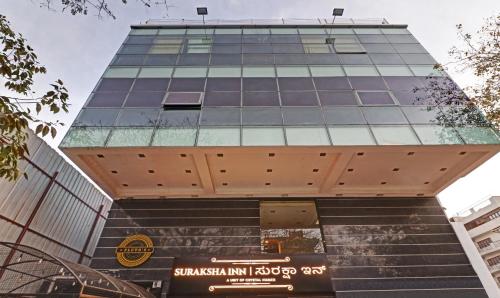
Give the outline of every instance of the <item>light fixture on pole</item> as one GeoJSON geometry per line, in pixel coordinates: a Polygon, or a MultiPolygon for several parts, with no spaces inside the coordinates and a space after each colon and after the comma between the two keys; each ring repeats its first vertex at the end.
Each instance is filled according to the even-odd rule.
{"type": "Polygon", "coordinates": [[[344,11],[344,9],[342,8],[334,8],[332,13],[333,19],[332,23],[332,27],[330,27],[329,37],[326,39],[326,43],[329,44],[334,44],[334,41],[335,39],[331,37],[332,32],[333,28],[333,25],[335,21],[336,16],[342,16],[344,11]]]}
{"type": "Polygon", "coordinates": [[[198,15],[202,15],[203,19],[203,24],[205,24],[204,18],[206,14],[207,15],[208,15],[208,11],[207,7],[198,7],[196,8],[197,12],[198,15]]]}

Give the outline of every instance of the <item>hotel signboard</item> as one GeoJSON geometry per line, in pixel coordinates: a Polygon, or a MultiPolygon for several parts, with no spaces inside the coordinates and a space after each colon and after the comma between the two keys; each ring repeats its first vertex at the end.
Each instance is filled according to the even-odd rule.
{"type": "Polygon", "coordinates": [[[328,272],[328,265],[325,255],[275,255],[273,256],[257,256],[250,258],[206,257],[194,257],[176,258],[172,272],[169,294],[174,295],[212,295],[236,293],[240,294],[279,293],[297,294],[308,293],[332,293],[330,276],[328,272]]]}

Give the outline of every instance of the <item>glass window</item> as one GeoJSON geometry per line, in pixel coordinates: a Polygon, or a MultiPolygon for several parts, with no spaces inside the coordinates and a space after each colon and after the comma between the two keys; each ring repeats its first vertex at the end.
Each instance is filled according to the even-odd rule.
{"type": "Polygon", "coordinates": [[[139,70],[139,68],[108,68],[102,77],[107,78],[135,78],[139,70]]]}
{"type": "Polygon", "coordinates": [[[183,42],[183,38],[181,37],[160,36],[159,36],[158,37],[154,39],[154,44],[161,45],[181,45],[183,42]]]}
{"type": "Polygon", "coordinates": [[[282,125],[283,123],[281,111],[280,107],[266,107],[264,108],[243,108],[242,113],[242,121],[243,125],[282,125]]]}
{"type": "Polygon", "coordinates": [[[201,116],[201,125],[240,125],[241,122],[240,117],[241,117],[239,108],[203,108],[201,116]]]}
{"type": "Polygon", "coordinates": [[[410,123],[416,124],[438,123],[439,115],[444,115],[437,107],[425,106],[418,106],[416,107],[401,107],[401,108],[407,117],[410,123]]]}
{"type": "Polygon", "coordinates": [[[270,44],[271,42],[271,36],[269,35],[243,35],[243,43],[250,44],[270,44]]]}
{"type": "Polygon", "coordinates": [[[379,76],[378,72],[374,66],[344,66],[345,73],[349,76],[379,76]]]}
{"type": "Polygon", "coordinates": [[[239,44],[218,44],[213,46],[212,51],[213,53],[222,54],[238,54],[242,52],[242,46],[239,44]]]}
{"type": "Polygon", "coordinates": [[[275,55],[275,63],[278,65],[301,65],[308,64],[308,60],[306,55],[300,54],[281,54],[279,55],[275,55]]]}
{"type": "Polygon", "coordinates": [[[209,69],[208,76],[211,77],[241,77],[241,67],[210,67],[209,69]]]}
{"type": "Polygon", "coordinates": [[[282,54],[291,53],[304,53],[304,49],[302,45],[300,44],[274,44],[272,45],[273,53],[279,53],[277,54],[284,53],[282,54]]]}
{"type": "Polygon", "coordinates": [[[286,132],[286,136],[288,145],[330,145],[330,143],[326,129],[323,127],[285,127],[286,132]]]}
{"type": "Polygon", "coordinates": [[[386,66],[378,65],[377,68],[381,75],[384,76],[413,76],[413,74],[407,66],[402,65],[386,66]]]}
{"type": "Polygon", "coordinates": [[[277,92],[264,92],[260,91],[258,92],[244,92],[243,97],[243,105],[246,106],[280,106],[279,98],[277,92]]]}
{"type": "Polygon", "coordinates": [[[306,90],[305,92],[299,91],[297,91],[292,92],[282,92],[280,93],[282,105],[287,106],[318,106],[319,104],[316,96],[316,92],[312,91],[307,92],[306,90]]]}
{"type": "Polygon", "coordinates": [[[204,128],[200,128],[198,137],[197,146],[240,146],[240,128],[204,128]]]}
{"type": "Polygon", "coordinates": [[[148,68],[141,68],[141,70],[138,77],[141,78],[170,78],[173,72],[173,68],[155,67],[156,68],[150,67],[148,68]]]}
{"type": "Polygon", "coordinates": [[[126,41],[127,44],[151,44],[155,40],[155,36],[142,36],[138,35],[136,36],[128,36],[128,37],[126,41]]]}
{"type": "Polygon", "coordinates": [[[133,86],[132,91],[166,91],[167,88],[170,80],[165,78],[140,78],[135,80],[135,82],[133,86]]]}
{"type": "Polygon", "coordinates": [[[194,146],[196,137],[197,129],[193,128],[160,128],[156,130],[152,143],[152,146],[194,146]]]}
{"type": "Polygon", "coordinates": [[[323,117],[320,108],[283,108],[282,113],[283,111],[284,121],[285,125],[306,125],[323,124],[323,117]]]}
{"type": "Polygon", "coordinates": [[[358,104],[354,94],[352,91],[320,91],[318,92],[321,103],[323,106],[336,105],[356,105],[358,104]]]}
{"type": "Polygon", "coordinates": [[[121,66],[119,65],[128,66],[139,66],[143,64],[144,59],[145,55],[116,55],[114,61],[113,59],[112,65],[114,65],[121,66]]]}
{"type": "Polygon", "coordinates": [[[401,105],[423,105],[429,102],[429,98],[428,100],[425,92],[419,91],[415,92],[413,91],[393,91],[394,96],[396,97],[401,105]]]}
{"type": "Polygon", "coordinates": [[[112,126],[120,110],[118,109],[82,109],[77,119],[72,126],[112,126]]]}
{"type": "Polygon", "coordinates": [[[123,109],[115,126],[156,126],[159,112],[159,109],[123,109]]]}
{"type": "Polygon", "coordinates": [[[442,76],[445,74],[439,70],[434,68],[434,65],[420,65],[422,66],[416,65],[410,65],[410,68],[415,75],[416,76],[442,76]]]}
{"type": "Polygon", "coordinates": [[[382,33],[390,35],[391,34],[410,34],[410,33],[407,29],[403,28],[382,28],[382,33]]]}
{"type": "Polygon", "coordinates": [[[112,132],[110,138],[107,143],[107,147],[122,147],[145,146],[149,146],[150,141],[153,133],[153,128],[115,128],[112,132]]]}
{"type": "Polygon", "coordinates": [[[156,35],[158,31],[157,29],[132,29],[129,34],[130,35],[156,35]]]}
{"type": "Polygon", "coordinates": [[[386,35],[386,36],[391,43],[418,43],[418,42],[412,35],[408,34],[395,34],[391,35],[386,35]]]}
{"type": "Polygon", "coordinates": [[[364,53],[367,51],[366,50],[361,44],[355,43],[349,44],[345,44],[335,43],[334,46],[335,52],[340,54],[341,53],[364,53]]]}
{"type": "Polygon", "coordinates": [[[295,90],[299,91],[314,90],[314,87],[313,82],[311,78],[280,78],[278,79],[279,87],[280,91],[291,91],[295,90]]]}
{"type": "Polygon", "coordinates": [[[170,111],[165,111],[161,112],[160,116],[159,125],[163,127],[182,127],[184,128],[197,127],[200,112],[196,110],[172,110],[170,111]]]}
{"type": "Polygon", "coordinates": [[[345,76],[345,74],[341,66],[310,66],[310,70],[313,77],[330,77],[345,76]]]}
{"type": "Polygon", "coordinates": [[[243,30],[243,34],[270,34],[270,29],[268,28],[244,28],[243,30]]]}
{"type": "Polygon", "coordinates": [[[351,83],[351,85],[354,89],[363,90],[387,90],[387,88],[384,82],[381,77],[365,77],[360,76],[356,77],[350,77],[349,79],[351,83]]]}
{"type": "Polygon", "coordinates": [[[200,44],[209,45],[213,43],[213,41],[212,37],[204,36],[191,36],[186,38],[186,43],[191,45],[196,44],[200,44]]]}
{"type": "Polygon", "coordinates": [[[366,122],[359,108],[355,107],[335,107],[333,108],[325,108],[324,110],[325,120],[327,124],[365,124],[366,122]]]}
{"type": "Polygon", "coordinates": [[[191,28],[187,29],[187,35],[212,35],[214,32],[214,28],[191,28]]]}
{"type": "Polygon", "coordinates": [[[328,36],[330,37],[334,39],[334,44],[359,44],[359,41],[356,35],[345,35],[335,36],[334,34],[333,38],[332,36],[328,36]]]}
{"type": "Polygon", "coordinates": [[[372,126],[372,131],[379,145],[417,145],[421,143],[419,141],[409,126],[372,126]]]}
{"type": "Polygon", "coordinates": [[[271,35],[271,42],[274,44],[281,44],[282,48],[286,49],[287,44],[295,44],[296,46],[300,45],[300,36],[298,35],[271,35]]]}
{"type": "Polygon", "coordinates": [[[159,31],[159,35],[184,35],[186,33],[186,29],[160,29],[159,31]]]}
{"type": "Polygon", "coordinates": [[[414,77],[386,77],[388,76],[384,77],[384,78],[389,87],[389,89],[394,90],[399,90],[412,91],[416,88],[420,88],[423,87],[422,83],[418,78],[414,77]]]}
{"type": "Polygon", "coordinates": [[[243,77],[275,77],[275,71],[274,67],[250,67],[244,66],[243,69],[243,77]]]}
{"type": "Polygon", "coordinates": [[[301,36],[301,42],[304,44],[325,44],[328,37],[329,36],[323,35],[316,35],[318,36],[310,35],[304,35],[306,36],[301,36]]]}
{"type": "Polygon", "coordinates": [[[205,77],[207,73],[207,67],[176,67],[174,73],[173,77],[182,78],[188,78],[205,77]]]}
{"type": "Polygon", "coordinates": [[[205,87],[205,79],[197,78],[179,78],[175,79],[176,78],[172,79],[169,87],[169,91],[178,92],[203,92],[205,87]]]}
{"type": "Polygon", "coordinates": [[[272,127],[258,127],[254,128],[242,128],[242,146],[276,146],[285,145],[284,133],[282,128],[272,127]]]}
{"type": "Polygon", "coordinates": [[[374,64],[385,65],[400,65],[405,64],[404,62],[398,54],[370,54],[370,58],[371,58],[374,64]]]}
{"type": "Polygon", "coordinates": [[[434,64],[437,62],[428,54],[400,54],[406,64],[414,64],[423,65],[434,64]]]}
{"type": "Polygon", "coordinates": [[[455,127],[458,131],[467,144],[499,144],[500,140],[499,136],[489,127],[468,126],[464,127],[455,127]]]}
{"type": "Polygon", "coordinates": [[[403,114],[398,107],[363,107],[362,110],[365,117],[369,124],[406,124],[407,121],[403,114]]]}
{"type": "Polygon", "coordinates": [[[241,79],[239,78],[209,78],[207,81],[206,91],[240,91],[241,89],[241,79]]]}
{"type": "Polygon", "coordinates": [[[310,76],[308,68],[305,65],[304,67],[298,66],[291,66],[287,67],[279,66],[277,68],[277,73],[278,77],[308,77],[310,76]]]}
{"type": "Polygon", "coordinates": [[[86,127],[84,128],[71,128],[66,135],[61,143],[60,147],[103,147],[111,129],[107,128],[92,128],[86,127]]]}
{"type": "Polygon", "coordinates": [[[216,28],[215,30],[215,34],[242,34],[242,29],[240,28],[216,28]]]}
{"type": "Polygon", "coordinates": [[[350,35],[354,34],[354,33],[353,29],[347,28],[326,28],[327,33],[330,34],[343,34],[350,35]]]}
{"type": "Polygon", "coordinates": [[[295,28],[270,28],[271,32],[271,34],[298,34],[297,29],[295,28]]]}
{"type": "Polygon", "coordinates": [[[183,54],[185,55],[180,55],[177,64],[180,65],[197,66],[208,65],[209,59],[209,55],[207,54],[183,54]]]}
{"type": "Polygon", "coordinates": [[[340,64],[340,59],[339,61],[338,55],[330,54],[305,54],[306,58],[307,64],[314,65],[336,65],[340,64]]]}
{"type": "Polygon", "coordinates": [[[363,46],[365,49],[367,53],[395,53],[396,51],[391,44],[363,44],[363,46]]]}
{"type": "Polygon", "coordinates": [[[417,43],[413,44],[394,44],[392,45],[397,52],[400,53],[427,53],[427,52],[423,46],[417,43]]]}
{"type": "Polygon", "coordinates": [[[332,141],[333,145],[377,145],[370,131],[369,127],[365,126],[333,126],[328,128],[332,141]]]}
{"type": "Polygon", "coordinates": [[[177,54],[180,52],[181,46],[182,45],[167,45],[159,44],[157,45],[153,45],[149,51],[149,54],[177,54]]]}
{"type": "Polygon", "coordinates": [[[210,63],[212,64],[210,65],[241,65],[241,62],[242,58],[240,54],[212,54],[210,63]]]}
{"type": "Polygon", "coordinates": [[[187,53],[194,54],[198,54],[209,53],[212,51],[212,47],[211,45],[201,44],[189,44],[185,46],[185,52],[187,53]]]}
{"type": "Polygon", "coordinates": [[[147,54],[150,47],[150,45],[129,45],[125,44],[127,45],[123,45],[119,52],[121,54],[147,54]]]}
{"type": "Polygon", "coordinates": [[[372,63],[368,55],[362,54],[341,54],[337,56],[339,56],[343,64],[362,65],[368,64],[372,64],[372,63]]]}
{"type": "Polygon", "coordinates": [[[134,92],[130,92],[125,103],[125,107],[161,107],[163,100],[165,96],[165,92],[159,92],[139,91],[134,92]]]}
{"type": "Polygon", "coordinates": [[[177,107],[177,108],[181,106],[191,106],[191,107],[195,106],[199,106],[201,105],[201,101],[202,93],[200,92],[169,92],[164,102],[164,108],[167,108],[173,106],[177,107]]]}
{"type": "Polygon", "coordinates": [[[445,127],[437,125],[418,125],[413,127],[422,143],[430,145],[439,144],[464,144],[460,138],[457,133],[453,128],[449,127],[445,127]]]}
{"type": "Polygon", "coordinates": [[[358,35],[358,39],[359,39],[361,43],[367,44],[378,43],[383,44],[390,43],[384,35],[378,35],[374,34],[372,35],[358,35]]]}
{"type": "Polygon", "coordinates": [[[324,34],[326,33],[324,28],[299,28],[298,30],[300,34],[324,34]]]}
{"type": "Polygon", "coordinates": [[[96,92],[109,91],[121,91],[125,92],[129,91],[130,88],[134,80],[133,79],[125,78],[105,78],[100,80],[100,82],[96,89],[96,92]]]}
{"type": "Polygon", "coordinates": [[[124,101],[127,94],[126,92],[101,92],[93,94],[90,100],[87,105],[89,107],[120,107],[122,106],[124,101]]]}
{"type": "Polygon", "coordinates": [[[377,28],[354,28],[354,32],[357,34],[382,34],[381,30],[377,28]]]}
{"type": "Polygon", "coordinates": [[[241,93],[239,92],[207,92],[206,91],[205,96],[203,103],[204,106],[240,106],[241,104],[241,93]]]}
{"type": "Polygon", "coordinates": [[[274,64],[274,55],[270,54],[265,54],[267,55],[261,54],[244,54],[243,57],[243,64],[246,65],[270,65],[274,64]]]}
{"type": "Polygon", "coordinates": [[[276,91],[277,89],[276,79],[272,78],[244,78],[243,81],[243,90],[246,91],[276,91]]]}
{"type": "Polygon", "coordinates": [[[157,54],[153,55],[148,55],[144,64],[144,65],[153,66],[168,66],[175,65],[177,60],[177,55],[173,54],[157,54]]]}
{"type": "Polygon", "coordinates": [[[273,48],[272,48],[271,44],[245,44],[244,46],[243,44],[242,52],[245,53],[249,53],[253,54],[262,53],[262,54],[271,53],[273,52],[273,48]]]}
{"type": "Polygon", "coordinates": [[[313,79],[317,90],[348,90],[352,89],[347,78],[345,77],[317,77],[313,79]]]}
{"type": "Polygon", "coordinates": [[[214,35],[214,44],[235,44],[240,45],[242,41],[242,36],[240,35],[214,35]]]}

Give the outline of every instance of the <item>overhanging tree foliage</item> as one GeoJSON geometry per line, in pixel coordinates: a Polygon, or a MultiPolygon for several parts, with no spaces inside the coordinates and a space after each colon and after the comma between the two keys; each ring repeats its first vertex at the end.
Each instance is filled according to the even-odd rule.
{"type": "Polygon", "coordinates": [[[13,96],[0,93],[0,178],[11,180],[17,179],[20,174],[18,167],[18,160],[29,154],[27,146],[28,133],[27,131],[29,123],[37,123],[36,133],[44,136],[50,133],[54,137],[57,132],[56,127],[63,124],[58,121],[53,122],[41,120],[37,115],[43,110],[47,110],[54,114],[58,113],[62,110],[67,112],[68,104],[68,93],[61,80],[57,80],[43,96],[36,97],[32,90],[35,74],[45,74],[47,69],[38,62],[36,54],[23,37],[12,30],[5,16],[0,15],[0,42],[2,50],[0,54],[0,80],[9,94],[17,94],[13,96]],[[22,103],[33,102],[36,106],[34,113],[22,103]]]}

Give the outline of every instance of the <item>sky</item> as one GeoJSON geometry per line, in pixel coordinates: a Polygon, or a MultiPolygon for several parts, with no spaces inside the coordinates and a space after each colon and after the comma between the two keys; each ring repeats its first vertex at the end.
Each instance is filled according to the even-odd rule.
{"type": "MultiPolygon", "coordinates": [[[[308,0],[206,0],[202,1],[190,0],[166,0],[169,6],[168,10],[162,5],[154,5],[150,8],[146,8],[137,0],[128,0],[128,5],[123,5],[117,0],[108,0],[116,18],[98,18],[93,10],[86,16],[73,16],[66,12],[62,13],[58,4],[62,0],[52,0],[54,6],[49,9],[40,5],[43,0],[0,0],[0,13],[7,17],[15,31],[22,33],[37,54],[40,62],[48,68],[48,74],[36,78],[34,90],[44,94],[49,83],[61,78],[69,90],[71,107],[68,114],[58,114],[57,119],[68,124],[60,129],[55,139],[45,138],[52,147],[56,148],[88,96],[128,33],[130,24],[143,23],[149,19],[199,19],[195,12],[195,6],[208,6],[209,14],[207,19],[221,19],[330,18],[333,6],[345,8],[344,17],[357,18],[384,18],[393,24],[408,24],[408,28],[437,61],[444,63],[450,60],[448,50],[454,45],[459,45],[455,25],[461,23],[466,30],[473,32],[479,29],[485,18],[500,12],[500,0],[478,0],[473,3],[466,0],[345,0],[338,1],[308,0]]],[[[496,156],[440,193],[438,197],[450,216],[492,195],[500,195],[500,153],[496,156]]],[[[462,87],[474,84],[474,77],[469,73],[462,73],[450,68],[451,77],[462,87]]],[[[152,0],[154,4],[165,0],[152,0]]]]}

